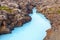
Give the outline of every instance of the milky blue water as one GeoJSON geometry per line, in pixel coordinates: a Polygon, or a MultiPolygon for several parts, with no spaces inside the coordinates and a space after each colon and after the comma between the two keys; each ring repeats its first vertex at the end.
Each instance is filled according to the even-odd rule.
{"type": "Polygon", "coordinates": [[[21,27],[15,28],[15,30],[13,30],[11,34],[2,35],[0,36],[0,40],[43,40],[46,35],[46,30],[50,28],[51,27],[50,22],[44,17],[45,16],[39,13],[36,13],[36,9],[34,7],[33,12],[33,14],[31,14],[32,19],[31,22],[25,24],[21,27]]]}

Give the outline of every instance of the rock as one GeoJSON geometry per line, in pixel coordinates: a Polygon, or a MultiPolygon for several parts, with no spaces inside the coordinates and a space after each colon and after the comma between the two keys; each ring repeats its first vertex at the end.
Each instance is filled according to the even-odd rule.
{"type": "Polygon", "coordinates": [[[10,30],[7,26],[6,22],[4,21],[3,21],[0,28],[0,34],[3,34],[10,33],[10,30]]]}
{"type": "MultiPolygon", "coordinates": [[[[20,6],[17,2],[9,2],[8,0],[4,1],[5,0],[1,1],[0,5],[1,3],[0,10],[0,34],[4,34],[11,33],[12,29],[13,31],[15,27],[21,26],[26,23],[30,21],[31,21],[31,16],[30,18],[29,13],[31,13],[32,9],[32,6],[30,10],[29,7],[29,5],[27,9],[26,5],[28,4],[21,5],[23,4],[19,3],[21,4],[20,6]],[[21,8],[19,8],[19,6],[23,7],[21,8]],[[29,10],[27,10],[28,8],[29,10]],[[6,7],[6,5],[7,5],[7,6],[6,7]],[[29,12],[28,13],[28,11],[29,11],[29,12]]],[[[28,2],[27,1],[27,3],[28,3],[28,2]]]]}

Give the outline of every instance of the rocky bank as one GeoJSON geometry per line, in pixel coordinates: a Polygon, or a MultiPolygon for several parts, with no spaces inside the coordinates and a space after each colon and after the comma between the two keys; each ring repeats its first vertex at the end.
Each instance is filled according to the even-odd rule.
{"type": "Polygon", "coordinates": [[[48,20],[50,20],[51,24],[51,29],[47,30],[47,36],[43,39],[46,40],[60,40],[60,0],[45,0],[41,1],[41,3],[37,5],[37,9],[39,13],[40,12],[45,15],[48,20]],[[41,4],[41,5],[40,6],[40,4],[41,4]]]}
{"type": "Polygon", "coordinates": [[[19,3],[13,1],[11,2],[8,0],[0,0],[0,34],[4,34],[11,33],[14,28],[17,27],[24,25],[23,24],[28,22],[31,21],[31,16],[30,18],[29,13],[33,12],[32,11],[32,7],[33,8],[30,3],[28,1],[25,5],[24,2],[19,4],[19,3]],[[29,7],[31,6],[31,8],[29,7]]]}

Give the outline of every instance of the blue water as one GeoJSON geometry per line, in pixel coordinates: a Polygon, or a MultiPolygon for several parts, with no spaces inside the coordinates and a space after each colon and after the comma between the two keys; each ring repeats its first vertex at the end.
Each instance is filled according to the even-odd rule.
{"type": "Polygon", "coordinates": [[[51,28],[50,22],[44,17],[45,16],[39,13],[36,13],[36,9],[34,7],[33,12],[33,14],[31,14],[32,19],[31,22],[25,24],[21,27],[15,28],[15,30],[13,30],[11,34],[2,35],[0,36],[0,40],[43,40],[46,35],[46,30],[50,28],[51,28]]]}

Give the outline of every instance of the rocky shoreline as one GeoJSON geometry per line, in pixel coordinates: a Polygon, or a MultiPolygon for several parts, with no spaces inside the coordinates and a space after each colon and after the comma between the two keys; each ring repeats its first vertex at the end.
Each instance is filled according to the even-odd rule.
{"type": "Polygon", "coordinates": [[[23,3],[19,4],[15,2],[15,4],[13,1],[13,3],[9,1],[5,0],[3,1],[1,1],[0,4],[0,35],[3,34],[11,33],[12,30],[16,27],[22,26],[24,24],[30,21],[31,21],[32,18],[28,15],[32,12],[32,7],[33,9],[32,5],[29,3],[28,3],[23,5],[23,3]],[[31,5],[27,5],[29,4],[31,5]],[[30,7],[31,6],[31,9],[30,7]]]}
{"type": "Polygon", "coordinates": [[[46,32],[47,32],[47,36],[44,38],[44,40],[60,40],[59,36],[60,37],[60,0],[45,0],[41,2],[42,3],[41,5],[40,4],[37,7],[38,12],[41,12],[42,14],[46,16],[47,19],[50,20],[50,23],[51,23],[51,29],[48,29],[46,32]],[[39,6],[40,5],[40,6],[39,6]]]}

